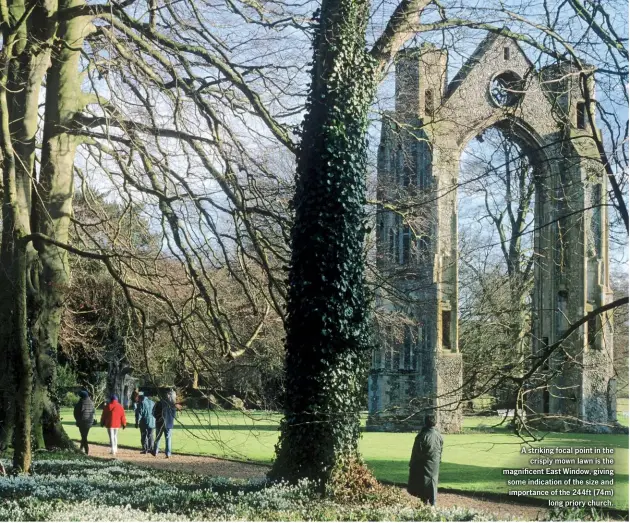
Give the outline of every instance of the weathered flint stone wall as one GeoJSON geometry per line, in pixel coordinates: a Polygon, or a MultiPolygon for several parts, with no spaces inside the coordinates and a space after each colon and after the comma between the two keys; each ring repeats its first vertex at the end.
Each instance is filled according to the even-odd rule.
{"type": "MultiPolygon", "coordinates": [[[[452,80],[447,84],[447,51],[429,46],[401,51],[396,58],[396,88],[395,111],[384,114],[378,157],[378,198],[382,203],[377,212],[377,267],[392,289],[377,296],[377,306],[381,311],[403,316],[398,329],[381,328],[379,346],[374,352],[370,377],[368,430],[419,430],[425,414],[437,412],[440,429],[454,433],[461,429],[460,389],[462,384],[462,361],[458,346],[457,186],[461,152],[470,139],[493,125],[508,131],[530,156],[540,181],[536,190],[534,250],[536,259],[532,325],[534,354],[557,341],[568,324],[611,300],[608,270],[608,225],[605,206],[606,180],[593,143],[577,123],[583,97],[578,85],[579,71],[564,63],[537,71],[514,41],[489,34],[452,80]],[[491,96],[490,87],[498,76],[507,74],[522,81],[518,104],[507,106],[491,96]]],[[[560,370],[547,389],[529,395],[527,409],[531,420],[557,429],[607,431],[616,419],[612,363],[612,330],[609,316],[603,315],[579,329],[563,346],[575,364],[551,358],[548,370],[560,370]]]]}
{"type": "Polygon", "coordinates": [[[438,421],[443,431],[448,432],[457,432],[461,430],[462,420],[462,410],[459,404],[461,396],[461,392],[453,387],[453,384],[461,384],[461,379],[463,370],[462,365],[462,359],[460,354],[439,353],[437,359],[438,389],[438,396],[437,401],[438,407],[438,421]]]}

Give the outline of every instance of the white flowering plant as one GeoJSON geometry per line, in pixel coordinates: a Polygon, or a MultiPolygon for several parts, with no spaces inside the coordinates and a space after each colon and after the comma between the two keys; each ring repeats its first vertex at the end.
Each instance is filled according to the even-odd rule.
{"type": "Polygon", "coordinates": [[[488,521],[490,516],[464,509],[437,509],[425,506],[403,494],[372,499],[361,503],[344,503],[318,495],[314,485],[305,481],[292,485],[285,483],[270,483],[264,477],[247,480],[207,477],[179,472],[147,469],[116,460],[100,460],[70,453],[37,453],[30,476],[0,476],[0,521],[198,521],[202,520],[299,521],[488,521]]]}

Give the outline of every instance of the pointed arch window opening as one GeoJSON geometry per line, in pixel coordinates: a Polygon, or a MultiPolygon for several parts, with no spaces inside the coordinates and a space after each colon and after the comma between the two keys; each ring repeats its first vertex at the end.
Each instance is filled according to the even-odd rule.
{"type": "Polygon", "coordinates": [[[588,123],[588,115],[585,102],[578,102],[576,108],[576,125],[578,129],[583,130],[587,129],[588,123]]]}
{"type": "Polygon", "coordinates": [[[425,115],[430,116],[430,117],[434,116],[435,106],[434,97],[434,93],[432,89],[426,89],[425,92],[425,115]]]}
{"type": "MultiPolygon", "coordinates": [[[[542,393],[542,408],[543,414],[549,414],[550,410],[550,394],[549,385],[544,385],[542,393]]],[[[548,381],[549,371],[550,371],[549,358],[547,358],[543,363],[542,367],[543,377],[544,381],[548,381]]],[[[547,348],[549,344],[549,337],[543,337],[542,339],[543,351],[547,348]]]]}
{"type": "Polygon", "coordinates": [[[594,350],[601,348],[598,343],[599,334],[598,331],[598,325],[597,316],[593,316],[588,320],[586,328],[587,328],[587,336],[586,336],[589,349],[594,350]]]}
{"type": "Polygon", "coordinates": [[[411,232],[409,224],[404,224],[402,228],[402,258],[401,262],[404,266],[410,262],[411,238],[411,232]]]}
{"type": "Polygon", "coordinates": [[[557,299],[556,322],[556,339],[560,339],[560,338],[567,329],[569,324],[568,317],[568,292],[562,290],[558,292],[557,299]]]}
{"type": "Polygon", "coordinates": [[[451,310],[442,310],[441,316],[442,322],[442,350],[451,350],[451,318],[451,310]]]}
{"type": "Polygon", "coordinates": [[[593,253],[595,257],[600,257],[602,253],[602,211],[601,202],[602,192],[600,183],[595,183],[591,188],[591,232],[593,253]]]}
{"type": "Polygon", "coordinates": [[[404,359],[403,366],[405,370],[413,370],[413,339],[410,326],[405,326],[404,333],[404,339],[403,343],[404,351],[404,359]]]}
{"type": "Polygon", "coordinates": [[[417,161],[417,187],[421,190],[427,189],[431,186],[432,166],[432,158],[430,146],[428,140],[424,135],[418,139],[416,147],[417,155],[416,153],[417,161]]]}
{"type": "Polygon", "coordinates": [[[399,144],[396,151],[395,166],[395,185],[401,185],[403,177],[404,165],[403,151],[402,144],[399,144]]]}
{"type": "Polygon", "coordinates": [[[395,249],[396,235],[395,229],[396,228],[392,227],[389,232],[389,254],[392,259],[394,258],[395,249]]]}

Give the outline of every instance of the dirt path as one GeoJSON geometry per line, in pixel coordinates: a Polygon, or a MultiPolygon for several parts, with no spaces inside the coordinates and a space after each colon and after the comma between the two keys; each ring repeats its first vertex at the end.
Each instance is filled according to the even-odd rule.
{"type": "MultiPolygon", "coordinates": [[[[249,464],[202,456],[174,454],[167,460],[162,452],[156,456],[149,454],[141,454],[139,449],[119,448],[116,458],[139,465],[184,472],[192,472],[197,474],[233,478],[248,478],[264,476],[268,470],[267,466],[249,464]]],[[[95,457],[113,459],[109,451],[109,446],[89,443],[90,456],[95,457]]]]}
{"type": "MultiPolygon", "coordinates": [[[[204,475],[238,478],[248,478],[264,476],[269,468],[265,466],[236,462],[204,456],[183,455],[177,454],[168,459],[162,453],[155,457],[150,454],[141,454],[138,449],[119,448],[116,458],[139,465],[185,472],[192,472],[204,475]]],[[[542,508],[527,505],[485,500],[482,495],[465,495],[449,493],[439,493],[439,506],[446,507],[464,507],[492,514],[501,519],[518,519],[528,521],[544,520],[546,513],[542,508]]],[[[90,455],[99,458],[112,458],[108,446],[90,444],[90,455]]]]}
{"type": "Polygon", "coordinates": [[[513,519],[528,521],[547,521],[547,510],[541,507],[497,501],[485,500],[482,494],[477,495],[465,495],[449,493],[439,493],[438,498],[439,505],[443,507],[464,507],[491,514],[498,518],[504,520],[513,519]]]}

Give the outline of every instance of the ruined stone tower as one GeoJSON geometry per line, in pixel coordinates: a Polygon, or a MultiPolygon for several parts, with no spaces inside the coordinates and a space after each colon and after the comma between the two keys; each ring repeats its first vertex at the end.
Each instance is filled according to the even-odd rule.
{"type": "MultiPolygon", "coordinates": [[[[400,316],[398,332],[380,331],[380,346],[374,351],[369,382],[369,430],[419,430],[426,412],[436,412],[441,430],[454,432],[461,429],[462,358],[458,348],[457,187],[461,152],[471,138],[496,125],[505,131],[529,155],[536,174],[535,234],[534,245],[536,264],[533,298],[532,352],[535,356],[557,341],[570,324],[612,299],[608,277],[608,241],[606,207],[606,178],[591,133],[587,100],[594,98],[594,86],[589,76],[567,63],[537,71],[514,40],[489,34],[451,82],[447,83],[447,51],[428,46],[401,51],[396,58],[396,87],[395,110],[384,115],[378,157],[378,198],[381,203],[377,216],[377,266],[390,291],[377,297],[377,308],[400,316]]],[[[527,397],[526,408],[529,417],[550,414],[563,426],[584,423],[599,430],[614,417],[611,322],[604,313],[581,326],[562,344],[567,356],[550,358],[544,370],[559,370],[554,377],[527,397]]]]}

